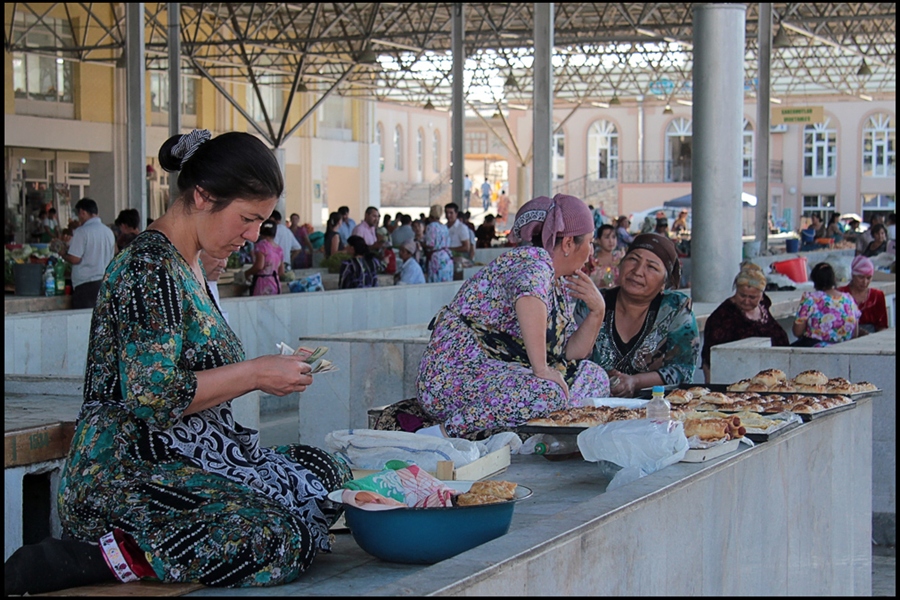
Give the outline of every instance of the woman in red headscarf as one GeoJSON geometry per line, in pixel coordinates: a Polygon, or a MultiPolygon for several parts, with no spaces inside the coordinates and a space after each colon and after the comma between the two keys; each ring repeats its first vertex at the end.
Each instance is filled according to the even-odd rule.
{"type": "Polygon", "coordinates": [[[518,211],[513,229],[516,238],[532,244],[507,251],[464,283],[452,301],[437,314],[430,327],[433,331],[419,368],[416,401],[392,405],[382,416],[377,428],[415,430],[425,426],[440,426],[442,431],[455,437],[481,438],[496,432],[515,428],[528,420],[571,405],[578,406],[583,399],[610,395],[607,373],[587,359],[602,323],[606,306],[595,285],[581,269],[592,252],[593,217],[586,204],[578,198],[560,194],[552,199],[543,196],[529,201],[518,211]],[[579,326],[574,321],[573,310],[576,299],[585,305],[585,317],[579,326]]]}
{"type": "Polygon", "coordinates": [[[874,266],[871,260],[861,255],[854,258],[851,265],[851,280],[848,285],[838,288],[838,291],[848,293],[855,301],[862,314],[859,320],[859,326],[858,335],[865,335],[883,330],[888,328],[888,320],[884,293],[880,289],[869,288],[874,272],[874,266]]]}

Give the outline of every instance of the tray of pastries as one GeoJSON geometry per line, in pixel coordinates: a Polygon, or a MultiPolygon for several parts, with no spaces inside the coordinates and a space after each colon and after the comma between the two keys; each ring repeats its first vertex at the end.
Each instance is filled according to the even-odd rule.
{"type": "Polygon", "coordinates": [[[672,406],[691,410],[733,412],[746,411],[763,414],[776,414],[782,412],[790,412],[800,415],[803,420],[808,420],[855,407],[854,400],[880,394],[881,390],[867,382],[853,383],[841,378],[829,378],[819,371],[806,371],[789,380],[782,371],[775,369],[766,369],[753,378],[741,380],[732,384],[709,384],[702,386],[693,383],[666,387],[666,398],[672,406]]]}

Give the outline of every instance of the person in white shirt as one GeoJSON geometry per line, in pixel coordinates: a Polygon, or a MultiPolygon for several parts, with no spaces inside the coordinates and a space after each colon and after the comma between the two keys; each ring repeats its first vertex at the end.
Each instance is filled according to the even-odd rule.
{"type": "Polygon", "coordinates": [[[77,309],[84,308],[94,308],[106,268],[114,257],[116,248],[114,235],[111,229],[102,223],[98,215],[99,210],[96,202],[89,198],[83,198],[75,204],[75,209],[80,225],[73,233],[65,259],[72,264],[72,282],[73,288],[72,307],[77,309]]]}
{"type": "Polygon", "coordinates": [[[425,277],[421,267],[415,257],[418,249],[416,242],[411,239],[401,244],[399,251],[399,255],[403,262],[397,273],[394,276],[395,285],[415,284],[426,283],[425,277]]]}
{"type": "Polygon", "coordinates": [[[464,210],[469,210],[470,206],[471,194],[473,183],[468,174],[466,174],[464,180],[464,210]]]}
{"type": "Polygon", "coordinates": [[[283,253],[283,261],[285,264],[285,270],[290,270],[293,256],[299,253],[303,248],[290,229],[282,223],[282,216],[279,211],[275,210],[270,217],[276,224],[275,244],[281,248],[283,253]]]}
{"type": "Polygon", "coordinates": [[[457,204],[453,203],[449,203],[444,206],[447,225],[450,235],[450,252],[459,253],[464,256],[468,256],[469,250],[469,228],[458,218],[459,212],[459,208],[457,204]]]}

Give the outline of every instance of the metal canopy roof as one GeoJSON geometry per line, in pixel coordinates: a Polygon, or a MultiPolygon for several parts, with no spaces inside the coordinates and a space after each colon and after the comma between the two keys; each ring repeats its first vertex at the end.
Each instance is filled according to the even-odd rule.
{"type": "MultiPolygon", "coordinates": [[[[183,69],[219,80],[234,80],[324,92],[334,86],[340,95],[420,105],[430,102],[439,109],[449,109],[451,93],[451,3],[181,3],[180,9],[183,69]]],[[[578,104],[645,97],[669,101],[691,98],[692,44],[692,3],[555,3],[554,96],[557,102],[578,104]]],[[[893,3],[774,3],[771,96],[777,98],[817,94],[874,95],[895,93],[896,15],[893,3]]],[[[526,108],[532,103],[533,3],[466,3],[465,10],[466,90],[470,106],[526,108]]],[[[103,18],[96,3],[7,4],[4,37],[6,51],[58,52],[81,60],[115,62],[124,52],[124,4],[112,4],[112,17],[103,18]],[[25,46],[24,28],[12,26],[26,14],[27,29],[48,28],[43,18],[62,5],[75,33],[68,41],[55,34],[53,46],[25,46]]],[[[167,3],[145,3],[147,68],[166,70],[167,3]]],[[[757,66],[757,29],[759,4],[747,3],[745,80],[747,96],[755,95],[757,66]]]]}

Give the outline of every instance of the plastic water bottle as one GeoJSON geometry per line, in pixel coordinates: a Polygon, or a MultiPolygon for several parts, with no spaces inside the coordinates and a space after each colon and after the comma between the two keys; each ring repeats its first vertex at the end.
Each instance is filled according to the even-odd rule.
{"type": "Polygon", "coordinates": [[[56,293],[56,283],[52,266],[48,265],[45,269],[44,276],[44,288],[45,296],[54,296],[56,293]]]}
{"type": "Polygon", "coordinates": [[[558,460],[571,457],[579,453],[576,436],[572,435],[556,437],[548,434],[543,434],[541,440],[535,446],[534,453],[545,457],[551,460],[558,460]]]}
{"type": "Polygon", "coordinates": [[[523,455],[531,454],[535,454],[535,448],[537,444],[541,442],[543,438],[543,434],[537,434],[533,435],[524,441],[517,453],[523,455]]]}
{"type": "Polygon", "coordinates": [[[668,421],[670,416],[670,406],[669,402],[665,400],[665,391],[663,386],[653,386],[652,391],[652,398],[646,407],[647,413],[647,418],[654,421],[668,421]]]}
{"type": "Polygon", "coordinates": [[[56,285],[55,295],[59,296],[64,295],[66,286],[65,281],[65,262],[59,259],[53,267],[56,285]]]}

